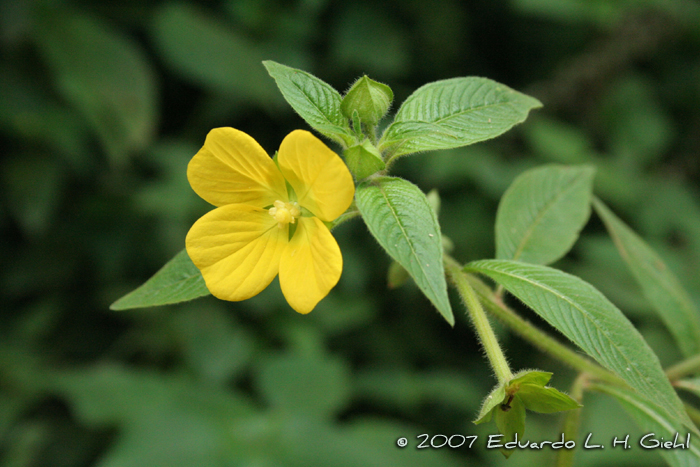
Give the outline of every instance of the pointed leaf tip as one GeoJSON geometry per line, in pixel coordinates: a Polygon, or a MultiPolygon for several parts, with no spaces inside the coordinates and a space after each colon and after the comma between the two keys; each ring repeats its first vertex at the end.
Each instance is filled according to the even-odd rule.
{"type": "Polygon", "coordinates": [[[205,296],[210,294],[199,271],[189,258],[187,252],[183,249],[148,280],[138,288],[114,302],[110,307],[111,310],[118,311],[129,309],[173,304],[205,296]]]}

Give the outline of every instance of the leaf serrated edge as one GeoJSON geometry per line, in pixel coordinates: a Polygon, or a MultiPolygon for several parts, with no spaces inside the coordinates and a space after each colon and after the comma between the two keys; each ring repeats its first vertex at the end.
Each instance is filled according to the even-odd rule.
{"type": "MultiPolygon", "coordinates": [[[[338,131],[330,131],[326,128],[321,129],[316,127],[324,125],[311,124],[302,114],[298,114],[315,129],[344,146],[350,145],[352,138],[348,127],[341,125],[331,120],[329,115],[318,105],[314,101],[298,82],[296,82],[287,75],[279,75],[275,69],[285,68],[291,70],[296,74],[303,74],[321,87],[322,91],[330,93],[331,99],[337,95],[338,98],[337,105],[339,113],[342,99],[338,91],[329,84],[307,72],[280,64],[271,60],[266,60],[262,62],[270,75],[276,82],[280,79],[284,79],[297,89],[306,100],[308,104],[320,114],[330,127],[338,131]]],[[[324,98],[329,97],[324,94],[324,98]]],[[[296,110],[292,104],[292,108],[296,110]]]]}

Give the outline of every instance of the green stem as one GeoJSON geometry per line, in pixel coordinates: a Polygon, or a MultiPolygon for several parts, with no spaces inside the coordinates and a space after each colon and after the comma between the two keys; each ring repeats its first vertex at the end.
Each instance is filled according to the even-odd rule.
{"type": "MultiPolygon", "coordinates": [[[[568,411],[565,415],[562,427],[562,433],[564,433],[566,441],[572,440],[575,441],[578,437],[580,425],[581,408],[568,411]]],[[[580,373],[572,385],[569,395],[581,405],[583,401],[584,388],[588,383],[588,373],[580,373]]],[[[572,467],[573,465],[575,451],[572,449],[564,449],[559,451],[556,460],[556,467],[572,467]]]]}
{"type": "Polygon", "coordinates": [[[672,366],[666,370],[666,374],[669,379],[673,381],[683,378],[685,376],[698,372],[700,369],[700,354],[699,354],[680,362],[672,366]]]}
{"type": "Polygon", "coordinates": [[[491,365],[498,379],[499,383],[506,383],[512,379],[513,375],[502,351],[499,345],[496,337],[476,294],[470,285],[460,267],[457,265],[447,263],[446,270],[448,275],[457,289],[467,309],[480,341],[485,350],[491,365]]]}
{"type": "Polygon", "coordinates": [[[700,410],[699,410],[693,406],[687,403],[684,403],[684,406],[690,418],[696,425],[700,425],[700,410]]]}
{"type": "MultiPolygon", "coordinates": [[[[601,380],[617,385],[627,385],[622,379],[548,335],[520,316],[514,311],[504,304],[500,298],[496,296],[490,288],[475,276],[462,272],[477,294],[487,310],[508,326],[521,337],[543,352],[548,354],[576,370],[587,373],[601,380]]],[[[449,257],[445,257],[446,263],[453,267],[461,267],[455,260],[449,257]]]]}
{"type": "Polygon", "coordinates": [[[370,140],[375,147],[377,147],[376,146],[378,142],[377,137],[377,131],[376,133],[377,125],[373,125],[368,128],[368,131],[370,140]]]}

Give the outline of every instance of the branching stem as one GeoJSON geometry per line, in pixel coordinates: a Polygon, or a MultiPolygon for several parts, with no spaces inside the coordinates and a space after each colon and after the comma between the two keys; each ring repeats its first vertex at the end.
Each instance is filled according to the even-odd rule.
{"type": "Polygon", "coordinates": [[[680,379],[688,375],[693,374],[700,371],[700,353],[688,359],[682,361],[670,367],[666,370],[666,374],[668,378],[672,381],[680,379]]]}
{"type": "Polygon", "coordinates": [[[453,259],[449,257],[444,257],[448,269],[458,269],[464,279],[476,293],[486,309],[532,345],[578,371],[586,373],[600,380],[616,385],[627,385],[623,380],[601,366],[559,342],[520,316],[506,305],[490,288],[475,276],[463,272],[461,266],[453,259]]]}

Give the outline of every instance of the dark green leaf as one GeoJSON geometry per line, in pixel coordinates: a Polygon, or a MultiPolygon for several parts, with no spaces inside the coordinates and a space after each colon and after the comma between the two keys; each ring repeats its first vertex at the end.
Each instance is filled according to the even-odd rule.
{"type": "Polygon", "coordinates": [[[91,156],[85,147],[87,131],[84,127],[84,121],[77,111],[67,107],[65,103],[60,104],[56,98],[51,98],[46,91],[35,83],[29,82],[24,77],[3,69],[0,73],[0,129],[15,137],[20,137],[35,144],[40,143],[49,147],[57,162],[56,153],[63,153],[74,168],[86,170],[85,158],[91,156]]]}
{"type": "Polygon", "coordinates": [[[590,214],[590,200],[595,169],[591,167],[571,167],[555,165],[549,165],[527,171],[518,177],[504,194],[499,205],[496,220],[496,258],[501,259],[509,259],[538,264],[550,264],[565,255],[577,239],[590,214]]]}
{"type": "Polygon", "coordinates": [[[604,222],[620,254],[625,261],[641,288],[645,296],[654,307],[660,317],[675,339],[683,354],[687,357],[700,353],[700,315],[694,303],[677,278],[661,259],[640,237],[618,218],[598,199],[594,198],[593,203],[597,212],[604,222]]]}
{"type": "Polygon", "coordinates": [[[98,364],[85,369],[60,372],[49,378],[50,386],[68,401],[72,414],[84,425],[118,429],[120,435],[100,455],[99,466],[140,467],[145,464],[152,467],[179,467],[233,465],[244,463],[247,458],[260,456],[264,449],[256,438],[275,437],[274,424],[262,420],[251,405],[235,391],[210,384],[202,384],[186,374],[168,375],[157,372],[128,370],[119,366],[98,364]],[[256,431],[252,436],[243,436],[255,421],[256,431]]]}
{"type": "Polygon", "coordinates": [[[464,268],[469,271],[481,273],[490,277],[523,302],[592,357],[622,378],[642,395],[661,406],[680,422],[691,424],[681,402],[663,371],[657,357],[640,334],[624,315],[595,288],[581,279],[549,267],[504,260],[484,260],[470,263],[464,268]]]}
{"type": "Polygon", "coordinates": [[[115,162],[121,162],[130,151],[144,149],[150,142],[156,126],[156,98],[154,74],[141,49],[118,31],[92,17],[74,12],[52,11],[41,15],[37,26],[36,37],[38,48],[55,77],[58,89],[84,116],[100,138],[105,149],[115,162]]]}
{"type": "Polygon", "coordinates": [[[118,300],[109,307],[113,310],[120,310],[172,304],[199,298],[210,294],[205,284],[200,272],[192,262],[187,254],[186,250],[182,250],[153,276],[141,286],[118,300]]]}
{"type": "Polygon", "coordinates": [[[532,151],[538,156],[549,161],[565,164],[582,164],[590,161],[595,152],[593,148],[593,143],[584,129],[540,115],[528,121],[528,125],[523,130],[523,135],[532,151]]]}
{"type": "Polygon", "coordinates": [[[460,147],[496,137],[525,120],[530,110],[542,106],[538,100],[518,92],[494,81],[485,78],[465,77],[439,81],[427,84],[416,90],[401,106],[396,115],[393,123],[387,128],[380,142],[380,151],[388,150],[394,157],[415,152],[460,147]]]}
{"type": "MultiPolygon", "coordinates": [[[[518,397],[514,396],[508,405],[497,406],[494,410],[495,414],[495,421],[500,433],[504,434],[503,441],[504,444],[516,440],[516,435],[518,440],[522,440],[525,429],[526,410],[524,405],[518,397]]],[[[502,448],[500,450],[507,459],[515,450],[502,448]]]]}
{"type": "Polygon", "coordinates": [[[51,215],[60,201],[66,175],[60,162],[53,158],[47,157],[38,157],[32,154],[28,154],[21,157],[6,158],[0,169],[0,180],[3,185],[4,195],[9,202],[9,208],[24,231],[30,235],[37,235],[45,232],[51,221],[51,215]]]}
{"type": "Polygon", "coordinates": [[[248,101],[254,101],[267,106],[278,97],[261,64],[264,54],[255,44],[238,34],[235,29],[186,2],[166,3],[156,11],[153,24],[152,33],[157,48],[166,64],[192,81],[217,91],[248,101]]]}
{"type": "Polygon", "coordinates": [[[306,417],[316,417],[330,419],[349,402],[350,392],[350,372],[346,363],[338,359],[325,358],[292,354],[285,354],[277,356],[271,356],[264,359],[259,367],[257,382],[261,392],[271,406],[282,411],[306,417]]]}
{"type": "Polygon", "coordinates": [[[356,202],[366,224],[372,234],[389,255],[406,269],[419,287],[448,322],[453,326],[454,318],[448,297],[444,272],[442,243],[440,229],[436,216],[424,194],[413,184],[403,179],[391,177],[382,177],[360,184],[356,191],[356,202]]]}

